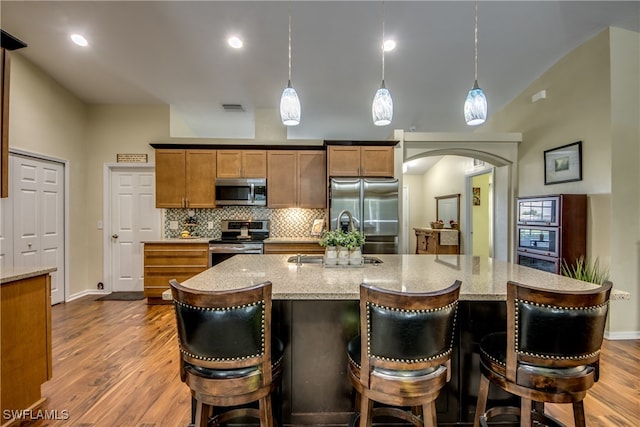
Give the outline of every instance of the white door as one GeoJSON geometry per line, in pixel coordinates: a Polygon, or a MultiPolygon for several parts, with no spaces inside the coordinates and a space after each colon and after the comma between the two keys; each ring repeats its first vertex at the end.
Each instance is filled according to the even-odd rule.
{"type": "Polygon", "coordinates": [[[58,269],[51,274],[51,289],[52,305],[64,301],[65,264],[64,259],[64,164],[15,155],[11,155],[11,189],[10,196],[13,206],[13,242],[14,266],[54,266],[58,269]]]}
{"type": "Polygon", "coordinates": [[[143,248],[142,241],[158,239],[160,235],[161,210],[155,207],[155,174],[153,170],[148,168],[123,168],[112,168],[110,184],[111,192],[109,202],[111,206],[109,218],[111,222],[107,228],[110,232],[110,239],[112,292],[143,291],[143,248]]]}

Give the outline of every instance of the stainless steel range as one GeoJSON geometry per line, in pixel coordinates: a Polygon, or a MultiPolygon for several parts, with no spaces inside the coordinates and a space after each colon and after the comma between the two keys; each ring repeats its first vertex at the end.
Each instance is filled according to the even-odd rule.
{"type": "Polygon", "coordinates": [[[221,220],[221,239],[210,240],[209,245],[210,260],[211,266],[215,265],[237,254],[263,254],[263,241],[269,237],[270,224],[270,220],[221,220]]]}

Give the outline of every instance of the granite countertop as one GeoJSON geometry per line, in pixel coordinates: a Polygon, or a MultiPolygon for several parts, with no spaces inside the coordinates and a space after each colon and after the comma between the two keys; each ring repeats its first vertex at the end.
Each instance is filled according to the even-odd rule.
{"type": "Polygon", "coordinates": [[[192,237],[188,238],[164,238],[149,240],[142,241],[141,243],[209,243],[209,241],[213,239],[209,237],[192,237]]]}
{"type": "MultiPolygon", "coordinates": [[[[506,282],[510,280],[545,288],[567,290],[580,290],[592,288],[596,285],[522,266],[489,258],[459,255],[371,255],[382,260],[383,264],[367,264],[363,267],[346,267],[326,268],[322,264],[306,263],[299,266],[286,262],[290,255],[237,255],[187,280],[183,284],[188,287],[201,290],[229,290],[269,281],[273,282],[273,298],[284,300],[359,300],[359,285],[363,282],[383,288],[408,292],[421,292],[439,290],[447,287],[456,279],[462,281],[460,300],[506,300],[506,282]]],[[[629,292],[613,291],[611,299],[630,299],[629,292]]],[[[169,293],[165,297],[171,298],[169,293]]]]}
{"type": "Polygon", "coordinates": [[[16,281],[30,278],[57,271],[57,267],[17,267],[7,268],[3,267],[0,271],[0,284],[10,283],[16,281]]]}

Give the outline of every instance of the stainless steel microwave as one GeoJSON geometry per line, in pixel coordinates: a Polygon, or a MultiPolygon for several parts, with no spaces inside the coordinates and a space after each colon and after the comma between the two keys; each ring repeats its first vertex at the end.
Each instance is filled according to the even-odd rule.
{"type": "Polygon", "coordinates": [[[218,178],[215,182],[216,205],[221,206],[266,206],[267,200],[267,192],[266,179],[262,178],[240,178],[236,179],[232,178],[218,178]]]}

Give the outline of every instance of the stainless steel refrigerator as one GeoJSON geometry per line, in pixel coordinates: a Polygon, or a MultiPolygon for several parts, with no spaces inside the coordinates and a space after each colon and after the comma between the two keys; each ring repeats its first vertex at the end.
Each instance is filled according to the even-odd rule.
{"type": "Polygon", "coordinates": [[[349,216],[345,212],[349,212],[353,219],[354,227],[362,232],[365,236],[365,244],[363,248],[363,253],[371,254],[378,253],[398,253],[398,243],[399,218],[398,209],[398,179],[352,178],[332,178],[330,182],[330,229],[334,230],[339,228],[347,229],[349,225],[349,216]],[[340,212],[344,214],[338,218],[340,212]]]}

